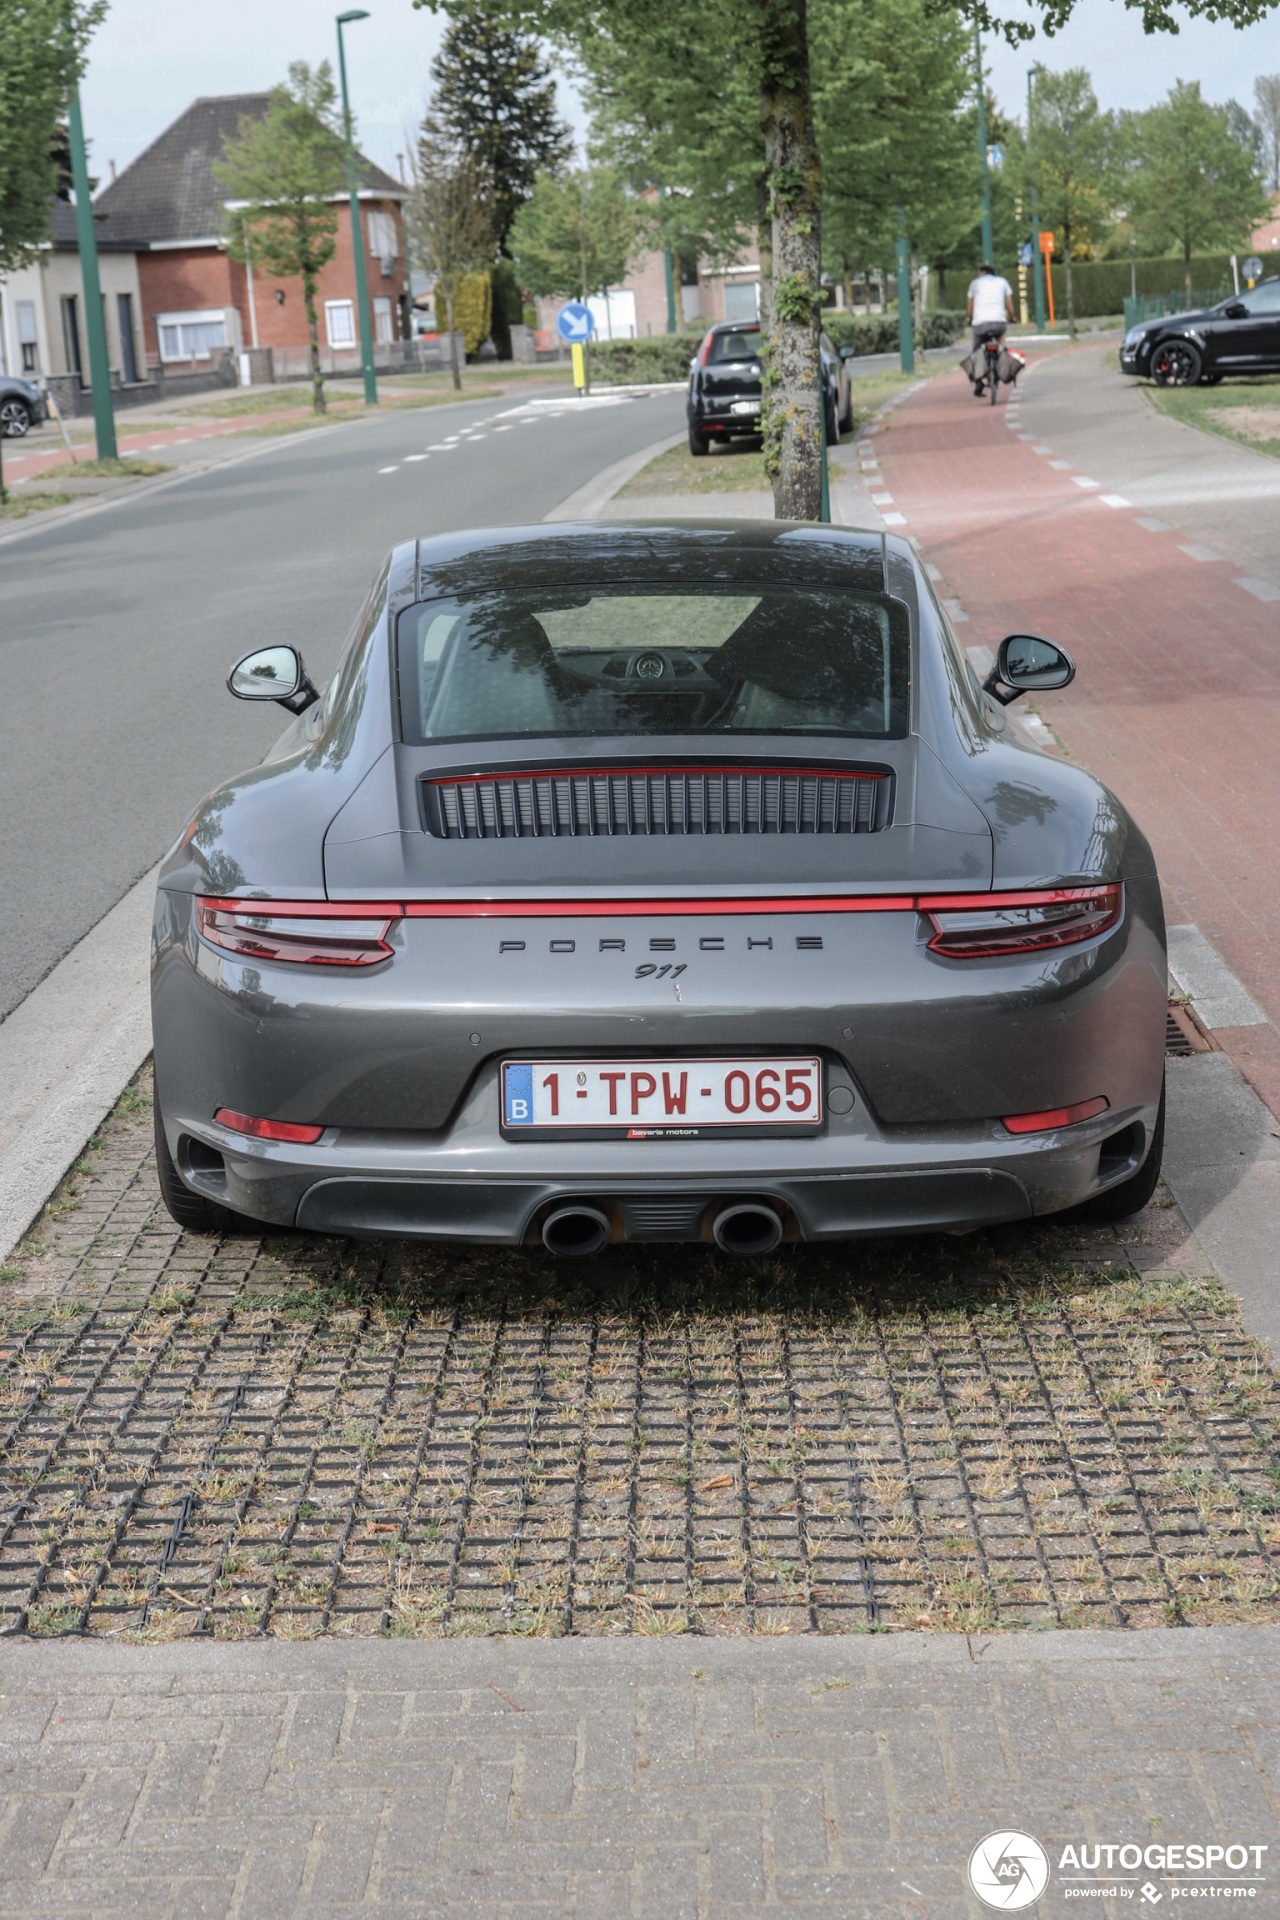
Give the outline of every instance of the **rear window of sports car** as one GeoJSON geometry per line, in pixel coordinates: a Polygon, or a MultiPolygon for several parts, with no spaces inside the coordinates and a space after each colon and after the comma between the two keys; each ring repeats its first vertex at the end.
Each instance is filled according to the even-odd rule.
{"type": "Polygon", "coordinates": [[[533,736],[780,733],[895,738],[908,732],[910,652],[906,613],[899,604],[844,591],[753,589],[735,586],[680,590],[522,590],[431,601],[406,610],[397,626],[402,735],[410,743],[533,736]]]}

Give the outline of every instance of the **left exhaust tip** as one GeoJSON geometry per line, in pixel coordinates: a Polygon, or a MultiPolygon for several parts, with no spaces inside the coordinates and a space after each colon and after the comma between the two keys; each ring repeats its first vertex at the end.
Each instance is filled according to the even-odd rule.
{"type": "Polygon", "coordinates": [[[563,1207],[549,1215],[542,1228],[543,1243],[550,1252],[561,1257],[584,1257],[598,1252],[611,1238],[611,1229],[609,1219],[600,1210],[584,1207],[563,1207]]]}

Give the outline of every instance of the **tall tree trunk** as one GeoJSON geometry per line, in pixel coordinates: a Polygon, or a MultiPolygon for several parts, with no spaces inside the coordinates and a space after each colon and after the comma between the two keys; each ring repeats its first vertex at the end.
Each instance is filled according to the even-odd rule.
{"type": "Polygon", "coordinates": [[[310,363],[311,369],[313,412],[323,415],[327,409],[323,374],[320,359],[316,302],[317,279],[313,273],[303,272],[304,305],[308,327],[310,363]]]}
{"type": "Polygon", "coordinates": [[[1077,336],[1072,270],[1071,224],[1068,218],[1063,220],[1064,263],[1069,337],[1073,339],[1077,336]]]}
{"type": "Polygon", "coordinates": [[[454,303],[453,276],[449,275],[445,282],[446,315],[449,338],[449,349],[452,384],[455,391],[462,391],[462,382],[458,359],[457,342],[454,320],[454,303]]]}
{"type": "Polygon", "coordinates": [[[1185,295],[1188,308],[1193,305],[1192,266],[1192,247],[1191,242],[1188,238],[1183,244],[1184,259],[1185,295]]]}
{"type": "Polygon", "coordinates": [[[772,248],[772,304],[762,424],[766,469],[772,481],[776,517],[812,521],[820,513],[822,426],[819,394],[820,172],[813,117],[807,36],[807,0],[758,0],[763,81],[761,103],[772,248]]]}

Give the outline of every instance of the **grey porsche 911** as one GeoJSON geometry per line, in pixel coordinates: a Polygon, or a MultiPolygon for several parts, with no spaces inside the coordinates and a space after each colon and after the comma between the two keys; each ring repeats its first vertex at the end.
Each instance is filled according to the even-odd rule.
{"type": "Polygon", "coordinates": [[[1080,1209],[1106,1219],[1137,1211],[1152,1195],[1161,1159],[1166,973],[1160,890],[1150,846],[1116,798],[1089,774],[1026,743],[1004,714],[1017,693],[1066,685],[1072,661],[1037,635],[1010,635],[980,686],[908,542],[816,524],[706,522],[504,528],[405,542],[386,561],[322,697],[291,646],[266,646],[231,670],[233,694],[280,701],[295,717],[267,760],[206,798],[163,865],[157,894],[153,974],[157,1149],[162,1193],[176,1221],[195,1232],[280,1229],[595,1252],[610,1241],[704,1241],[745,1256],[788,1242],[979,1227],[1080,1209]]]}

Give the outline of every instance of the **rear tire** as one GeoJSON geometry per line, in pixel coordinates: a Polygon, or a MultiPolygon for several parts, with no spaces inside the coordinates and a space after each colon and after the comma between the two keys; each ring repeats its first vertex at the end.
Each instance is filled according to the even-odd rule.
{"type": "Polygon", "coordinates": [[[690,425],[688,433],[689,451],[693,456],[698,457],[707,455],[709,451],[709,436],[690,425]]]}
{"type": "Polygon", "coordinates": [[[1151,362],[1152,377],[1160,387],[1192,386],[1200,381],[1202,370],[1202,360],[1197,350],[1186,341],[1174,340],[1156,349],[1151,362]]]}
{"type": "Polygon", "coordinates": [[[1138,1171],[1122,1182],[1094,1196],[1072,1211],[1071,1217],[1083,1220],[1103,1222],[1125,1219],[1137,1213],[1150,1203],[1160,1176],[1165,1131],[1166,1093],[1163,1085],[1156,1124],[1147,1157],[1138,1171]]]}
{"type": "Polygon", "coordinates": [[[203,1234],[257,1235],[264,1231],[264,1225],[187,1188],[181,1179],[169,1151],[159,1102],[155,1099],[153,1110],[158,1184],[166,1209],[177,1224],[186,1231],[203,1234]]]}

